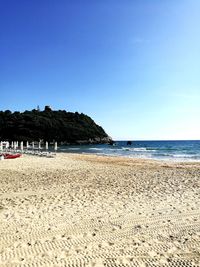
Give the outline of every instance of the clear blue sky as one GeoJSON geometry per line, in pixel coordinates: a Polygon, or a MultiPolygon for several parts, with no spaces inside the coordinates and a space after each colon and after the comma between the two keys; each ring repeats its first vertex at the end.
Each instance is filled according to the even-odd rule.
{"type": "Polygon", "coordinates": [[[99,124],[115,139],[144,139],[148,140],[157,139],[200,139],[200,0],[47,0],[0,0],[0,91],[1,95],[0,110],[6,109],[23,111],[27,109],[33,109],[38,105],[42,108],[46,105],[51,105],[53,109],[63,109],[82,112],[88,114],[99,124]]]}

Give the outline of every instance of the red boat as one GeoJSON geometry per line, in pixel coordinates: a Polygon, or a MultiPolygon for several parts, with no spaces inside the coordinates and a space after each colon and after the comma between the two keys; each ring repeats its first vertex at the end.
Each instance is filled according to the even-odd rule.
{"type": "Polygon", "coordinates": [[[13,159],[21,157],[21,154],[10,154],[6,153],[1,155],[5,156],[4,157],[4,159],[13,159]]]}

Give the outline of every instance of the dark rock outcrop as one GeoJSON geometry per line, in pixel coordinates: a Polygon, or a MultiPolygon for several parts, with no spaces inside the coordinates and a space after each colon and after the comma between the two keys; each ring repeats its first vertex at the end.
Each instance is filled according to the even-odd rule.
{"type": "Polygon", "coordinates": [[[74,113],[63,110],[54,111],[48,106],[46,106],[44,111],[36,110],[21,112],[12,112],[8,110],[4,112],[0,110],[0,140],[5,140],[12,141],[16,140],[21,141],[39,141],[39,140],[52,142],[56,141],[62,144],[79,144],[108,143],[112,140],[106,133],[102,127],[98,125],[88,116],[82,113],[81,114],[77,112],[74,113]]]}

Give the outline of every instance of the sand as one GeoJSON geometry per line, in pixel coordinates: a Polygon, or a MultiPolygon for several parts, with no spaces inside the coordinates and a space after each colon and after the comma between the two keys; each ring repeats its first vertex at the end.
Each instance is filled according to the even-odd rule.
{"type": "Polygon", "coordinates": [[[117,266],[121,267],[134,266],[142,267],[165,266],[181,267],[200,266],[200,163],[179,163],[161,162],[89,155],[57,154],[56,158],[42,158],[34,156],[24,156],[18,159],[0,161],[0,266],[69,266],[108,267],[117,266]]]}

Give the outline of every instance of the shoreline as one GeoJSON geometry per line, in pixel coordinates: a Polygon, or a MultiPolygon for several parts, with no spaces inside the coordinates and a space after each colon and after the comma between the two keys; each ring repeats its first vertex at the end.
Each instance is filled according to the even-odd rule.
{"type": "Polygon", "coordinates": [[[182,167],[186,166],[191,167],[200,168],[200,161],[180,161],[162,160],[149,158],[145,158],[129,157],[116,155],[103,155],[92,153],[73,153],[69,152],[65,153],[61,152],[58,152],[57,155],[61,155],[64,157],[68,156],[67,155],[71,158],[83,160],[87,160],[92,162],[110,164],[116,163],[128,166],[130,163],[130,166],[136,163],[136,164],[140,164],[155,165],[162,166],[177,167],[182,166],[182,167]]]}
{"type": "Polygon", "coordinates": [[[57,153],[56,158],[49,158],[27,155],[15,160],[5,160],[0,162],[0,178],[1,182],[0,195],[0,266],[75,266],[79,267],[128,266],[148,267],[153,265],[160,267],[184,265],[194,267],[200,266],[200,196],[200,164],[194,163],[169,163],[152,160],[80,154],[57,153]]]}
{"type": "Polygon", "coordinates": [[[59,154],[80,155],[87,155],[103,157],[109,157],[127,159],[146,161],[164,162],[169,163],[189,163],[200,164],[200,159],[198,160],[186,160],[188,159],[182,160],[177,159],[179,158],[169,159],[151,158],[145,157],[135,157],[129,156],[123,155],[125,156],[120,155],[116,155],[110,154],[111,155],[105,154],[92,153],[82,152],[61,152],[63,151],[59,152],[60,151],[56,152],[59,154]]]}

